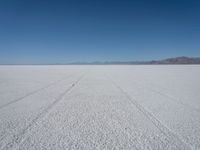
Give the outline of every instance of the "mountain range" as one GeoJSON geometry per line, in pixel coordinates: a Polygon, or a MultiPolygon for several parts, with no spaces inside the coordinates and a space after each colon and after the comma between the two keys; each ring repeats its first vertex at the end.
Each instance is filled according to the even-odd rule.
{"type": "Polygon", "coordinates": [[[68,64],[77,65],[136,65],[145,64],[149,65],[154,64],[200,64],[200,57],[192,57],[180,56],[182,57],[169,58],[161,60],[144,61],[107,61],[103,62],[99,61],[91,62],[78,62],[70,63],[68,64]]]}

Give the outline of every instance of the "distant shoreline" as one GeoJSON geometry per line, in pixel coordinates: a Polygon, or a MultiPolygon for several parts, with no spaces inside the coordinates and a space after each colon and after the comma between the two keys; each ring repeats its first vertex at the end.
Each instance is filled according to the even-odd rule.
{"type": "Polygon", "coordinates": [[[200,63],[200,57],[190,57],[180,56],[182,57],[169,58],[161,60],[142,61],[108,61],[100,62],[102,61],[88,62],[81,62],[63,63],[56,63],[42,64],[0,64],[1,66],[4,65],[199,65],[200,63]]]}

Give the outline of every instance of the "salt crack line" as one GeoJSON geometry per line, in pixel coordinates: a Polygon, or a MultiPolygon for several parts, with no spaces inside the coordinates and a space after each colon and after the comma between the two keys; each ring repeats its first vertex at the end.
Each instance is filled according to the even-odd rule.
{"type": "Polygon", "coordinates": [[[12,149],[10,148],[18,149],[16,148],[22,144],[20,143],[23,143],[27,137],[26,136],[28,132],[30,132],[34,125],[37,125],[38,121],[44,117],[45,117],[45,116],[56,104],[62,100],[65,95],[69,92],[78,84],[85,74],[83,74],[79,79],[75,81],[72,85],[56,98],[54,102],[53,102],[49,105],[48,106],[48,107],[41,112],[31,121],[27,127],[26,127],[20,132],[16,135],[13,135],[13,139],[2,148],[2,150],[12,149]]]}
{"type": "Polygon", "coordinates": [[[161,123],[161,121],[159,120],[152,114],[148,111],[135,100],[130,97],[128,93],[124,91],[121,87],[108,76],[107,76],[113,84],[115,86],[126,96],[128,101],[134,105],[144,116],[154,124],[157,129],[167,137],[170,139],[172,138],[177,140],[182,143],[188,148],[186,149],[192,149],[190,150],[196,149],[193,146],[185,142],[184,139],[183,139],[176,133],[175,133],[170,129],[161,123]]]}
{"type": "Polygon", "coordinates": [[[63,80],[72,76],[73,74],[70,75],[64,78],[58,80],[43,87],[33,91],[23,96],[12,101],[7,103],[0,106],[0,109],[4,108],[12,104],[20,101],[25,99],[26,98],[35,94],[52,86],[58,83],[59,82],[63,81],[63,80]]]}

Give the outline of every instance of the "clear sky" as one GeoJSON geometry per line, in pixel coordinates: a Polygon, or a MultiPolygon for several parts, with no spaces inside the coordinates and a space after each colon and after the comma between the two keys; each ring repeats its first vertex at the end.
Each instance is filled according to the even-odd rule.
{"type": "Polygon", "coordinates": [[[141,60],[148,60],[179,56],[200,56],[200,0],[108,0],[0,0],[0,64],[11,63],[64,63],[80,61],[118,61],[141,60]]]}

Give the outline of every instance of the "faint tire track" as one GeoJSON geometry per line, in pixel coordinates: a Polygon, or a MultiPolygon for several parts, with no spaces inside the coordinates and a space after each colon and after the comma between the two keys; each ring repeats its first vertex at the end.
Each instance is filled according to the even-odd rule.
{"type": "Polygon", "coordinates": [[[12,104],[20,101],[26,98],[27,97],[28,97],[37,93],[54,85],[58,83],[59,82],[63,81],[63,80],[72,76],[74,74],[71,74],[68,76],[60,79],[45,86],[35,90],[21,97],[11,101],[7,103],[0,106],[0,109],[4,108],[12,104]]]}
{"type": "Polygon", "coordinates": [[[86,74],[84,74],[77,79],[79,80],[77,80],[68,88],[61,94],[49,105],[34,118],[23,130],[16,135],[13,135],[13,136],[12,140],[3,147],[2,150],[5,150],[13,148],[16,149],[20,144],[21,143],[26,139],[26,133],[30,131],[33,127],[33,126],[37,124],[39,120],[43,118],[56,104],[62,100],[64,96],[74,88],[80,81],[84,76],[86,74]]]}
{"type": "MultiPolygon", "coordinates": [[[[185,107],[191,109],[189,110],[199,112],[200,110],[194,107],[189,104],[187,104],[183,102],[180,100],[178,99],[181,99],[175,96],[176,95],[171,96],[168,94],[166,94],[160,91],[153,89],[149,87],[146,87],[140,84],[140,85],[136,82],[133,81],[132,83],[136,84],[141,87],[152,92],[162,96],[173,102],[177,102],[176,103],[181,105],[185,107]]],[[[150,87],[152,85],[153,87],[153,84],[149,83],[150,87]]],[[[169,92],[170,92],[167,88],[166,90],[169,92]]],[[[160,88],[160,86],[156,86],[159,88],[160,88]]],[[[161,87],[161,88],[165,89],[162,87],[161,87]]]]}
{"type": "MultiPolygon", "coordinates": [[[[180,104],[187,108],[188,108],[192,111],[194,111],[199,112],[200,110],[196,108],[189,104],[187,104],[183,102],[180,100],[178,99],[182,99],[172,94],[172,96],[168,94],[162,92],[151,88],[145,88],[153,92],[165,97],[170,100],[174,102],[174,101],[178,104],[180,104]]],[[[166,90],[169,92],[170,92],[167,88],[166,90]]]]}
{"type": "Polygon", "coordinates": [[[108,76],[107,76],[111,82],[112,82],[114,86],[118,88],[127,98],[127,100],[137,108],[144,116],[154,124],[156,128],[168,138],[170,139],[174,139],[178,141],[187,147],[187,149],[196,149],[193,146],[187,143],[176,133],[175,133],[170,129],[161,123],[161,121],[156,118],[153,114],[148,111],[135,100],[129,96],[129,94],[125,91],[115,82],[108,76]]]}

